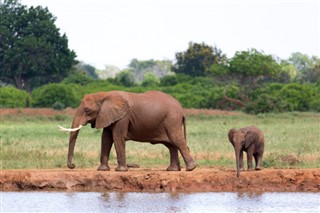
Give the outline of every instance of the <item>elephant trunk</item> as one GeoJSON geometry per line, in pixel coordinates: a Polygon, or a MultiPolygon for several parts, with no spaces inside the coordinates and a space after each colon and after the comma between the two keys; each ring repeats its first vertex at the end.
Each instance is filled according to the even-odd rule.
{"type": "MultiPolygon", "coordinates": [[[[69,169],[73,169],[75,168],[75,164],[72,163],[73,158],[74,150],[75,145],[79,131],[80,130],[78,130],[70,132],[69,144],[68,153],[67,161],[67,165],[69,169]]],[[[72,128],[75,128],[79,126],[79,124],[78,123],[74,121],[72,125],[72,128]]]]}
{"type": "Polygon", "coordinates": [[[236,146],[235,147],[236,162],[236,165],[237,172],[236,174],[238,178],[240,175],[240,154],[241,148],[236,146]]]}

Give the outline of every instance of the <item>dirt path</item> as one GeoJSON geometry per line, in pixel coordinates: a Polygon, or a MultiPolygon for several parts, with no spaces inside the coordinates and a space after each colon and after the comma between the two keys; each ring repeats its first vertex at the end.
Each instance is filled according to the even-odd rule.
{"type": "Polygon", "coordinates": [[[0,185],[1,191],[24,190],[52,190],[75,191],[115,191],[158,192],[214,192],[227,191],[231,192],[235,191],[258,192],[289,192],[301,191],[320,192],[320,169],[265,169],[261,171],[245,172],[241,173],[240,178],[236,178],[234,170],[229,170],[218,168],[197,168],[191,172],[167,172],[160,169],[131,169],[125,173],[112,171],[108,172],[99,172],[93,169],[79,170],[81,169],[69,170],[1,170],[0,185]]]}

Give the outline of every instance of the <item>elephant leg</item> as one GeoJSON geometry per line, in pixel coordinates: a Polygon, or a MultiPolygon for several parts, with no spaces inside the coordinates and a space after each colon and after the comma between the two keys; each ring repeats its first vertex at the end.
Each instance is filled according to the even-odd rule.
{"type": "Polygon", "coordinates": [[[170,164],[168,168],[165,170],[170,171],[181,171],[180,163],[178,154],[178,150],[177,147],[174,146],[170,144],[165,144],[165,146],[169,149],[170,153],[170,164]]]}
{"type": "Polygon", "coordinates": [[[187,145],[186,146],[186,141],[180,127],[179,130],[174,131],[174,129],[173,127],[169,133],[168,131],[168,136],[172,144],[177,147],[181,154],[185,162],[186,166],[186,171],[192,171],[197,165],[195,161],[193,159],[190,154],[190,151],[187,145]]]}
{"type": "Polygon", "coordinates": [[[262,168],[262,155],[258,153],[257,152],[254,156],[256,164],[255,170],[256,169],[257,170],[261,170],[262,168]]]}
{"type": "Polygon", "coordinates": [[[253,152],[250,148],[247,152],[247,161],[248,171],[252,171],[253,169],[253,162],[252,164],[253,158],[253,152]]]}
{"type": "Polygon", "coordinates": [[[126,163],[125,144],[125,139],[124,137],[127,133],[127,129],[125,125],[120,121],[121,122],[117,122],[113,128],[112,135],[113,133],[113,139],[116,151],[117,157],[118,166],[116,169],[116,171],[128,171],[128,168],[126,163]]]}
{"type": "Polygon", "coordinates": [[[239,162],[240,166],[239,164],[240,169],[239,167],[240,171],[244,171],[244,164],[243,155],[243,151],[240,151],[239,162]]]}
{"type": "Polygon", "coordinates": [[[128,171],[128,168],[126,163],[125,146],[125,141],[122,139],[116,139],[114,142],[117,156],[118,168],[117,166],[116,171],[128,171]]]}
{"type": "Polygon", "coordinates": [[[100,171],[109,171],[110,169],[108,162],[110,154],[111,149],[113,144],[113,139],[112,139],[110,131],[108,131],[105,127],[103,130],[101,141],[101,150],[100,165],[97,170],[100,171]]]}

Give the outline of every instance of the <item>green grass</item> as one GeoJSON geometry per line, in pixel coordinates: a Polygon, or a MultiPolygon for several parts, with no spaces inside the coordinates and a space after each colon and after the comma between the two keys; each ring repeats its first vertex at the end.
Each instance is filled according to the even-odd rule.
{"type": "MultiPolygon", "coordinates": [[[[231,168],[235,168],[235,160],[233,148],[228,140],[227,135],[230,128],[238,128],[250,125],[256,125],[264,131],[266,144],[265,144],[264,167],[285,168],[319,168],[320,162],[320,113],[297,113],[293,113],[253,115],[221,116],[212,116],[200,115],[187,117],[187,142],[192,155],[200,166],[215,166],[231,168]]],[[[9,116],[2,116],[0,127],[1,153],[0,157],[1,169],[66,168],[66,163],[69,133],[59,132],[57,125],[69,127],[72,121],[72,117],[62,116],[47,117],[9,116]]],[[[128,141],[126,147],[127,163],[137,163],[143,168],[160,167],[166,168],[169,163],[169,151],[162,145],[152,145],[148,143],[139,143],[128,141]]],[[[76,145],[74,161],[78,168],[86,168],[97,167],[99,163],[101,130],[93,130],[89,125],[81,129],[76,145]]],[[[113,146],[111,153],[110,166],[116,167],[116,154],[113,146]]],[[[181,159],[182,166],[185,165],[181,159]]]]}

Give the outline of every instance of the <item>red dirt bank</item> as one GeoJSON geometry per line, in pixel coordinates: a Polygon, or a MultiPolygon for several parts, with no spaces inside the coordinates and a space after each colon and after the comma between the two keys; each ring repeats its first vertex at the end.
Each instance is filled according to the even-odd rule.
{"type": "Polygon", "coordinates": [[[106,172],[99,172],[92,169],[80,170],[81,169],[69,170],[5,170],[1,171],[0,182],[1,191],[24,190],[56,190],[79,191],[106,191],[169,192],[207,192],[234,191],[257,192],[284,192],[288,191],[292,192],[299,191],[320,192],[320,169],[265,169],[261,171],[246,172],[242,172],[239,178],[236,178],[234,170],[229,170],[213,168],[197,168],[191,172],[167,172],[160,169],[131,169],[127,172],[116,172],[112,171],[106,172]]]}

